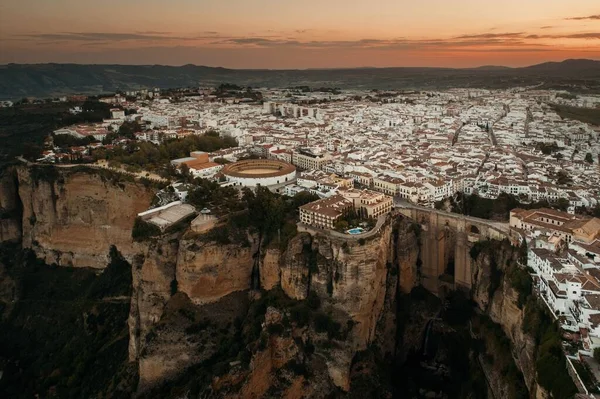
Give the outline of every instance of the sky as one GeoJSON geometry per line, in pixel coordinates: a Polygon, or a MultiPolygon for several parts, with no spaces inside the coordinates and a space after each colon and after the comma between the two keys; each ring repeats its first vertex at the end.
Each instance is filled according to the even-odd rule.
{"type": "Polygon", "coordinates": [[[1,0],[0,5],[0,64],[13,63],[153,64],[172,65],[192,64],[233,68],[303,69],[309,68],[421,66],[468,67],[487,65],[522,66],[571,58],[600,59],[600,0],[295,0],[1,0]]]}

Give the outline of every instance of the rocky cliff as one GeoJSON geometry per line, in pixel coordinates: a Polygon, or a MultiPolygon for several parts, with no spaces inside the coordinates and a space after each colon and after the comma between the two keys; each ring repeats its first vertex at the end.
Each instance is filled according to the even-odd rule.
{"type": "Polygon", "coordinates": [[[18,194],[18,183],[16,170],[13,166],[1,172],[0,177],[0,242],[9,241],[19,241],[21,238],[21,206],[18,194]]]}
{"type": "Polygon", "coordinates": [[[81,170],[75,168],[33,167],[18,167],[18,197],[22,205],[22,237],[23,247],[32,249],[45,263],[81,267],[103,268],[107,264],[109,247],[114,244],[129,261],[140,251],[140,246],[132,241],[131,231],[135,217],[140,212],[147,209],[153,197],[153,192],[142,185],[127,181],[123,182],[112,180],[99,171],[81,170]]]}
{"type": "Polygon", "coordinates": [[[392,260],[391,223],[387,222],[379,234],[363,243],[354,238],[346,240],[318,234],[314,236],[303,234],[297,236],[290,242],[285,259],[281,266],[281,285],[285,293],[292,298],[301,300],[306,298],[310,292],[314,292],[337,309],[349,315],[356,324],[353,331],[354,345],[357,350],[364,349],[373,337],[376,324],[381,312],[385,295],[388,266],[392,260]]]}
{"type": "MultiPolygon", "coordinates": [[[[254,239],[252,245],[228,244],[224,245],[208,241],[201,235],[194,235],[190,234],[182,239],[179,246],[179,251],[176,258],[176,279],[178,283],[178,290],[186,294],[193,303],[200,304],[214,302],[233,292],[251,289],[251,280],[252,270],[257,259],[258,240],[254,239]]],[[[275,263],[279,260],[275,258],[275,263]]]]}
{"type": "MultiPolygon", "coordinates": [[[[140,386],[149,388],[209,356],[206,342],[199,351],[196,339],[191,339],[182,327],[180,317],[173,317],[173,299],[185,295],[189,316],[210,309],[231,308],[231,298],[240,298],[238,294],[256,296],[259,292],[252,285],[252,275],[257,269],[261,290],[277,292],[292,300],[277,308],[287,323],[292,320],[288,334],[302,338],[302,342],[315,342],[315,353],[327,361],[310,364],[326,372],[321,384],[335,386],[347,391],[350,387],[350,373],[355,355],[377,340],[391,354],[395,349],[395,316],[396,296],[399,290],[410,290],[409,285],[416,280],[414,261],[418,256],[419,248],[417,237],[405,218],[394,222],[390,219],[384,224],[379,233],[365,240],[353,238],[344,239],[328,235],[300,233],[291,239],[284,251],[272,245],[260,248],[258,238],[250,234],[246,244],[220,244],[209,239],[207,235],[187,233],[180,238],[168,237],[153,241],[145,255],[134,263],[134,290],[129,322],[131,335],[130,346],[130,360],[140,362],[140,386]],[[297,313],[301,304],[317,300],[321,310],[304,310],[317,313],[329,324],[325,327],[308,328],[297,313]],[[323,328],[333,329],[323,337],[323,328]]],[[[240,394],[255,390],[256,375],[265,372],[265,367],[275,373],[283,364],[267,367],[262,361],[272,362],[271,356],[260,350],[252,353],[249,373],[236,374],[240,384],[240,394]]],[[[220,323],[234,324],[234,319],[211,321],[214,315],[204,317],[202,332],[220,323]]],[[[268,340],[268,344],[279,345],[286,341],[280,337],[268,340]]],[[[222,316],[228,312],[215,311],[222,316]]],[[[194,322],[201,317],[193,315],[194,322]]]]}
{"type": "MultiPolygon", "coordinates": [[[[525,315],[523,304],[519,302],[519,294],[510,283],[510,266],[516,262],[518,255],[518,249],[505,242],[496,242],[485,243],[482,250],[476,256],[473,271],[473,287],[472,296],[479,310],[493,321],[499,325],[511,344],[511,356],[522,375],[525,383],[532,397],[543,398],[549,397],[545,391],[537,382],[535,362],[536,358],[537,344],[532,336],[524,332],[523,326],[525,315]]],[[[492,364],[482,363],[489,371],[496,397],[503,397],[510,389],[514,385],[514,381],[510,379],[492,364]]]]}
{"type": "MultiPolygon", "coordinates": [[[[221,397],[257,397],[263,395],[321,397],[328,392],[349,392],[354,376],[374,380],[368,364],[403,363],[408,355],[421,347],[424,333],[441,307],[412,304],[409,293],[423,281],[422,258],[441,256],[423,251],[440,251],[446,265],[455,254],[451,251],[458,234],[447,232],[444,246],[426,242],[431,234],[420,234],[421,226],[400,215],[390,217],[377,233],[365,239],[337,236],[314,231],[298,233],[286,245],[261,243],[257,235],[247,233],[247,241],[220,243],[208,234],[174,233],[140,243],[132,242],[131,231],[136,214],[149,206],[153,192],[133,182],[115,180],[94,171],[18,167],[13,173],[0,176],[1,241],[19,240],[45,262],[65,266],[105,268],[110,245],[115,245],[132,266],[132,290],[129,315],[129,360],[139,368],[139,391],[150,395],[164,395],[162,383],[169,380],[178,386],[221,397]]],[[[545,394],[536,381],[534,339],[523,332],[524,313],[520,299],[507,278],[507,269],[516,259],[516,250],[506,243],[496,243],[472,254],[472,297],[481,313],[499,325],[511,342],[512,356],[530,392],[542,398],[545,394]]],[[[495,382],[491,388],[498,397],[505,397],[511,383],[494,364],[482,359],[482,366],[495,382]]],[[[7,278],[0,288],[1,299],[7,303],[15,286],[7,278]]],[[[388,378],[383,371],[377,378],[388,378]]],[[[449,329],[436,328],[446,334],[449,329]]],[[[427,275],[430,280],[440,276],[427,275]]]]}

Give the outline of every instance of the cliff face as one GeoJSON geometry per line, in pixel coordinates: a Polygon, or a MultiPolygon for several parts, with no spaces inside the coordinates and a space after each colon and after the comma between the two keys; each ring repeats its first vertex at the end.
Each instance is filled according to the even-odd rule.
{"type": "MultiPolygon", "coordinates": [[[[356,374],[357,354],[375,343],[382,353],[400,359],[421,344],[422,332],[436,313],[428,310],[411,319],[399,336],[400,294],[406,294],[421,283],[420,259],[436,255],[445,263],[454,256],[451,244],[457,239],[449,233],[443,249],[426,234],[419,235],[419,227],[401,216],[390,218],[377,234],[365,240],[344,239],[329,235],[301,233],[292,238],[285,249],[260,246],[257,237],[248,234],[248,245],[237,243],[224,245],[208,240],[205,235],[176,234],[141,244],[132,242],[131,230],[135,216],[150,205],[152,193],[141,186],[128,182],[116,184],[92,173],[56,169],[56,173],[48,178],[22,167],[13,174],[0,177],[0,204],[4,217],[0,219],[0,237],[1,241],[22,239],[23,248],[30,248],[47,263],[80,267],[105,268],[109,247],[114,244],[132,264],[133,286],[129,318],[129,360],[138,364],[140,390],[146,390],[224,352],[236,343],[252,349],[248,364],[213,380],[211,390],[220,396],[245,397],[274,393],[273,387],[281,388],[281,395],[297,398],[307,380],[302,372],[289,373],[290,362],[300,362],[310,368],[311,395],[317,397],[333,389],[350,390],[351,369],[356,374]],[[294,305],[278,304],[276,321],[268,320],[239,328],[240,320],[249,319],[248,307],[260,300],[257,283],[263,291],[281,291],[294,300],[294,305]],[[338,338],[328,337],[329,331],[315,332],[314,320],[301,327],[289,321],[292,317],[291,307],[305,304],[316,295],[322,305],[311,314],[322,313],[339,325],[338,338]],[[306,347],[312,346],[315,355],[307,354],[306,347]],[[251,341],[246,336],[258,333],[251,341]]],[[[516,259],[515,251],[509,247],[498,247],[480,253],[472,262],[472,296],[480,310],[500,325],[513,344],[515,363],[523,373],[528,388],[541,398],[544,394],[535,381],[535,341],[523,332],[523,311],[517,306],[518,297],[505,275],[506,265],[516,259]]],[[[489,371],[497,383],[495,389],[500,398],[508,383],[500,371],[490,367],[489,371]]],[[[14,289],[8,282],[0,292],[0,298],[7,302],[14,289]]]]}
{"type": "Polygon", "coordinates": [[[221,245],[214,242],[208,242],[200,235],[195,238],[185,238],[180,243],[176,266],[176,276],[179,291],[186,293],[194,304],[201,304],[213,302],[233,292],[246,290],[250,289],[252,269],[256,261],[257,243],[243,248],[238,244],[221,245]]]}
{"type": "Polygon", "coordinates": [[[146,253],[136,256],[132,265],[132,296],[128,323],[130,332],[129,351],[129,357],[132,362],[139,359],[141,353],[145,346],[147,337],[154,324],[158,323],[161,318],[167,302],[176,289],[174,285],[178,244],[177,240],[164,239],[155,241],[150,244],[146,253]]]}
{"type": "MultiPolygon", "coordinates": [[[[526,386],[533,397],[544,398],[548,396],[544,389],[536,382],[535,354],[537,349],[535,340],[523,331],[524,311],[518,305],[518,293],[511,285],[507,265],[515,262],[518,256],[517,249],[508,244],[496,242],[492,247],[481,251],[474,261],[473,274],[473,298],[481,312],[489,316],[492,321],[499,324],[511,343],[513,351],[512,356],[515,364],[522,373],[526,386]]],[[[507,380],[500,371],[490,367],[497,395],[506,391],[512,382],[507,380]]]]}
{"type": "MultiPolygon", "coordinates": [[[[355,239],[346,240],[319,234],[312,236],[302,233],[291,240],[281,265],[281,287],[289,297],[301,300],[314,293],[331,308],[331,312],[347,318],[352,327],[343,345],[327,363],[329,376],[335,385],[347,391],[350,386],[350,374],[351,364],[356,352],[364,350],[375,339],[378,326],[383,332],[379,335],[392,336],[393,343],[396,286],[398,282],[398,266],[394,249],[397,236],[392,234],[392,223],[388,220],[377,235],[363,242],[355,239]]],[[[408,255],[400,258],[402,264],[405,260],[408,255]]]]}
{"type": "MultiPolygon", "coordinates": [[[[232,296],[251,293],[253,270],[258,270],[260,285],[263,290],[272,290],[279,286],[288,297],[301,301],[311,295],[320,298],[324,310],[343,327],[345,338],[332,348],[327,345],[322,355],[328,358],[324,364],[326,380],[345,390],[349,389],[351,364],[356,353],[367,348],[377,337],[389,354],[394,351],[395,319],[395,299],[402,269],[409,275],[404,277],[405,286],[414,280],[415,272],[408,263],[418,255],[418,246],[414,233],[405,231],[406,224],[396,224],[395,229],[402,232],[392,234],[392,223],[388,220],[378,234],[365,241],[340,239],[329,236],[301,233],[291,239],[285,251],[270,247],[259,250],[257,237],[249,236],[249,247],[236,244],[221,245],[207,240],[204,235],[188,234],[181,239],[165,238],[151,244],[143,259],[134,264],[134,287],[130,318],[130,359],[140,361],[140,384],[148,387],[198,361],[198,350],[188,342],[182,345],[184,334],[175,333],[182,328],[172,325],[173,320],[168,311],[175,290],[187,297],[194,312],[216,306],[220,310],[232,296]],[[400,255],[396,256],[396,248],[402,248],[400,255]]],[[[252,360],[257,373],[267,366],[259,364],[262,359],[271,362],[271,357],[262,353],[252,360]]],[[[247,389],[252,390],[251,376],[246,376],[247,389]]],[[[317,333],[313,338],[318,341],[323,338],[317,333]]],[[[274,339],[269,344],[287,341],[274,339]]],[[[304,339],[314,333],[304,332],[304,339]]],[[[271,367],[275,370],[281,368],[279,364],[271,367]]]]}
{"type": "Polygon", "coordinates": [[[21,238],[21,206],[18,194],[18,186],[16,168],[8,168],[1,173],[0,178],[0,242],[9,241],[19,241],[21,238]]]}
{"type": "Polygon", "coordinates": [[[364,349],[373,337],[376,324],[381,312],[385,296],[388,267],[392,259],[390,242],[391,238],[391,224],[387,223],[378,235],[361,245],[357,240],[345,240],[323,235],[310,236],[305,233],[295,237],[290,243],[281,268],[281,285],[285,293],[292,298],[305,299],[309,292],[314,292],[321,298],[331,303],[333,307],[349,315],[356,324],[353,330],[353,346],[358,350],[364,349]]]}
{"type": "Polygon", "coordinates": [[[107,263],[108,248],[112,245],[117,245],[122,254],[129,260],[142,249],[131,239],[131,230],[135,218],[138,213],[148,208],[153,195],[151,191],[136,183],[126,182],[117,184],[107,181],[97,174],[92,173],[71,171],[67,169],[53,168],[50,176],[42,177],[34,170],[23,167],[18,167],[18,192],[22,205],[22,232],[23,247],[33,249],[37,256],[49,264],[67,265],[77,267],[103,268],[107,263]]]}

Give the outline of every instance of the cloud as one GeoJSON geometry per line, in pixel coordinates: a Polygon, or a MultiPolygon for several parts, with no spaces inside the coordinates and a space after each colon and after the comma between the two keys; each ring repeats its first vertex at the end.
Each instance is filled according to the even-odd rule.
{"type": "Polygon", "coordinates": [[[452,39],[407,39],[403,38],[391,39],[377,39],[369,38],[345,41],[341,40],[331,41],[323,40],[301,41],[294,39],[271,39],[264,37],[231,38],[211,43],[211,45],[233,45],[245,47],[264,48],[285,47],[313,49],[369,49],[392,50],[415,50],[427,48],[444,50],[454,48],[463,50],[467,48],[477,48],[482,51],[482,47],[495,49],[525,47],[545,48],[546,44],[531,44],[524,41],[515,34],[483,35],[467,35],[452,39]]]}
{"type": "MultiPolygon", "coordinates": [[[[355,40],[303,40],[301,35],[285,35],[257,34],[244,37],[236,36],[227,36],[215,31],[205,31],[196,36],[177,36],[168,32],[148,31],[130,33],[96,32],[78,32],[36,33],[14,36],[7,40],[28,41],[34,45],[45,44],[59,46],[63,44],[78,44],[83,47],[95,48],[110,47],[131,48],[143,46],[163,44],[167,46],[190,45],[197,48],[258,49],[275,49],[279,51],[300,49],[305,50],[366,50],[403,51],[411,50],[418,51],[470,51],[474,52],[491,51],[503,52],[514,51],[544,51],[551,46],[543,40],[562,39],[580,39],[595,40],[600,39],[600,33],[589,32],[562,34],[537,34],[521,32],[489,32],[464,34],[449,38],[414,39],[402,37],[386,39],[366,38],[355,40]]],[[[540,28],[547,30],[550,26],[540,28]]]]}
{"type": "Polygon", "coordinates": [[[491,33],[477,34],[463,35],[455,37],[455,39],[483,39],[506,38],[512,38],[521,37],[525,32],[512,32],[510,33],[491,33]]]}
{"type": "Polygon", "coordinates": [[[64,32],[62,33],[36,34],[31,34],[19,35],[22,37],[33,39],[60,41],[84,41],[88,42],[99,41],[128,41],[137,40],[154,41],[171,40],[184,39],[180,37],[170,36],[164,36],[168,33],[163,32],[145,33],[123,33],[101,32],[64,32]]]}
{"type": "Polygon", "coordinates": [[[171,33],[172,32],[156,31],[138,31],[134,33],[145,35],[170,35],[171,33]]]}
{"type": "Polygon", "coordinates": [[[585,33],[565,34],[545,35],[541,35],[533,34],[525,36],[526,39],[600,39],[600,32],[594,32],[590,33],[585,33]]]}
{"type": "Polygon", "coordinates": [[[600,20],[600,14],[596,14],[598,15],[583,16],[577,17],[573,17],[565,18],[565,20],[600,20]]]}
{"type": "Polygon", "coordinates": [[[540,29],[550,29],[554,27],[555,26],[544,26],[540,27],[540,29]]]}

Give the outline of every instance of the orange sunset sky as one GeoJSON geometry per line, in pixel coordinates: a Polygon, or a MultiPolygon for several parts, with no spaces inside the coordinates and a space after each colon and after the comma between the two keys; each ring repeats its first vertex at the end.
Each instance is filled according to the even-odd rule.
{"type": "Polygon", "coordinates": [[[418,66],[466,67],[485,65],[521,66],[570,58],[600,59],[600,0],[507,0],[499,1],[477,0],[278,0],[1,0],[0,5],[0,63],[96,63],[184,65],[191,64],[237,68],[304,68],[418,66]]]}

